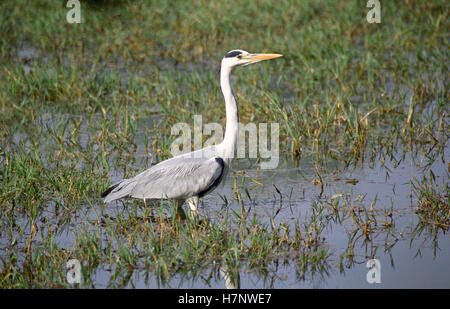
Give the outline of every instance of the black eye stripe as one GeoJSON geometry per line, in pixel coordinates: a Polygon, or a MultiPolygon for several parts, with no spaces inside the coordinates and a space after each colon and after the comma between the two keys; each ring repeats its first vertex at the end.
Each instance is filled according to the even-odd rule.
{"type": "Polygon", "coordinates": [[[243,53],[239,51],[232,51],[228,53],[223,57],[225,58],[229,58],[237,56],[243,53]]]}

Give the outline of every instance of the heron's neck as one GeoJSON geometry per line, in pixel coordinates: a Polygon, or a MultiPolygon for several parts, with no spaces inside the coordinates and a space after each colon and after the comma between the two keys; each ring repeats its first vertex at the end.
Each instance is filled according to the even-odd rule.
{"type": "Polygon", "coordinates": [[[224,139],[221,145],[222,147],[223,156],[229,160],[231,160],[234,156],[236,148],[238,135],[238,124],[239,118],[237,104],[231,88],[230,79],[231,67],[222,66],[221,69],[221,78],[220,76],[221,89],[224,96],[226,107],[226,126],[224,139]]]}

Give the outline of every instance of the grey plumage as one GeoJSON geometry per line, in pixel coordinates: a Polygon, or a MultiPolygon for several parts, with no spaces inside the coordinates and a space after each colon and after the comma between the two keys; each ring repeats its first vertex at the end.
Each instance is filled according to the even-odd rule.
{"type": "Polygon", "coordinates": [[[178,156],[155,165],[143,172],[132,178],[123,180],[113,185],[102,194],[103,200],[106,203],[120,198],[129,197],[148,200],[157,199],[166,199],[185,200],[191,197],[196,196],[201,197],[216,188],[224,176],[225,168],[224,162],[220,157],[216,156],[209,159],[205,158],[191,158],[184,156],[178,156]]]}

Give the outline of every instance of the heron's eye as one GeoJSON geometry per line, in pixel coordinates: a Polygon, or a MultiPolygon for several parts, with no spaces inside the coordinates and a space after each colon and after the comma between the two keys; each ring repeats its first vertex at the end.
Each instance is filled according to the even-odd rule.
{"type": "Polygon", "coordinates": [[[238,59],[242,59],[242,55],[238,55],[237,57],[238,59]]]}

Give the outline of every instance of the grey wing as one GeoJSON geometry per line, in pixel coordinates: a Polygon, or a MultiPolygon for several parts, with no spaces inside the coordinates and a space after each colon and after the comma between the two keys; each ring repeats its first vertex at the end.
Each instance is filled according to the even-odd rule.
{"type": "Polygon", "coordinates": [[[176,157],[162,162],[152,167],[131,179],[127,179],[117,184],[103,200],[107,202],[126,196],[144,199],[160,199],[167,198],[184,200],[193,196],[203,196],[218,186],[223,177],[225,169],[225,162],[219,157],[216,156],[210,159],[200,158],[196,158],[176,157]]]}

